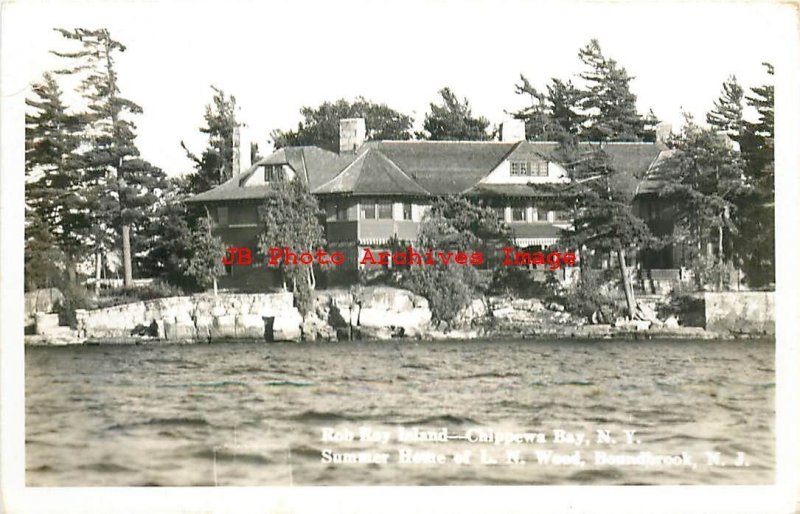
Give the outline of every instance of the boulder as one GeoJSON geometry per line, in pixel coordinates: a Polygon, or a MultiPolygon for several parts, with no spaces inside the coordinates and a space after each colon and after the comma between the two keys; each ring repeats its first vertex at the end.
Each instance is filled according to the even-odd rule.
{"type": "Polygon", "coordinates": [[[679,327],[679,319],[674,316],[669,316],[664,322],[663,326],[665,327],[663,328],[675,329],[679,327]]]}
{"type": "Polygon", "coordinates": [[[644,302],[639,301],[636,306],[635,317],[638,319],[653,322],[659,321],[654,310],[651,306],[644,302]]]}
{"type": "Polygon", "coordinates": [[[513,307],[509,306],[507,307],[503,307],[492,310],[492,317],[499,319],[506,319],[510,318],[514,315],[515,311],[513,307]]]}

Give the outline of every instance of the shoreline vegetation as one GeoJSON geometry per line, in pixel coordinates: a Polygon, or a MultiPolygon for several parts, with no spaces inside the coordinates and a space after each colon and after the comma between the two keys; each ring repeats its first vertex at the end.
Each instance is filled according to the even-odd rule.
{"type": "Polygon", "coordinates": [[[638,319],[619,318],[610,322],[569,314],[561,304],[536,298],[516,299],[494,296],[472,300],[449,325],[434,321],[427,299],[396,287],[372,287],[324,290],[315,292],[310,311],[303,317],[295,307],[292,293],[195,295],[162,298],[92,310],[78,310],[75,328],[58,326],[57,314],[36,314],[32,333],[25,336],[25,345],[211,343],[230,341],[296,342],[321,342],[387,340],[484,340],[488,342],[503,340],[616,340],[687,339],[696,340],[761,339],[775,337],[768,318],[765,325],[749,324],[750,331],[735,327],[709,329],[703,326],[683,326],[684,319],[672,315],[660,320],[655,310],[663,311],[663,306],[651,307],[645,302],[638,304],[638,319]]]}

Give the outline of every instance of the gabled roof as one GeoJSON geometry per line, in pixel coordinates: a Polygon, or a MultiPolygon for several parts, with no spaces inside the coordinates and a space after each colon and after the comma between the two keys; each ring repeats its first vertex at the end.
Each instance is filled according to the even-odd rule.
{"type": "MultiPolygon", "coordinates": [[[[214,189],[192,197],[191,202],[244,200],[263,198],[269,191],[270,185],[246,185],[248,179],[263,165],[286,164],[307,181],[312,192],[316,194],[399,195],[437,195],[462,193],[513,196],[530,196],[532,189],[526,185],[484,185],[478,183],[509,156],[538,154],[555,162],[558,144],[553,142],[529,142],[391,141],[372,141],[364,144],[355,155],[339,154],[313,146],[289,147],[281,149],[260,160],[249,169],[214,189]]],[[[620,173],[616,174],[617,186],[633,194],[645,174],[666,147],[662,144],[644,143],[603,143],[600,147],[606,152],[612,164],[620,173]]],[[[582,146],[598,147],[598,143],[581,143],[582,146]]]]}
{"type": "Polygon", "coordinates": [[[664,186],[666,182],[662,179],[661,174],[664,169],[663,167],[668,160],[670,158],[677,154],[677,150],[671,149],[662,151],[654,162],[641,182],[637,186],[636,194],[654,194],[659,192],[664,186]]]}
{"type": "Polygon", "coordinates": [[[364,152],[369,149],[378,150],[393,162],[430,194],[453,194],[460,193],[471,187],[495,168],[518,143],[496,142],[407,141],[367,142],[362,148],[364,152]]]}
{"type": "Polygon", "coordinates": [[[247,170],[233,177],[224,183],[211,190],[195,195],[186,201],[193,202],[201,202],[258,199],[263,198],[270,190],[269,184],[246,185],[248,179],[264,165],[276,165],[287,164],[308,183],[311,190],[326,182],[336,175],[341,169],[351,163],[357,157],[353,155],[341,155],[313,146],[301,146],[282,148],[259,160],[247,170]]]}
{"type": "Polygon", "coordinates": [[[406,174],[394,163],[380,151],[368,148],[340,173],[332,179],[319,187],[311,191],[316,194],[326,194],[345,193],[359,195],[428,195],[428,192],[406,174]]]}

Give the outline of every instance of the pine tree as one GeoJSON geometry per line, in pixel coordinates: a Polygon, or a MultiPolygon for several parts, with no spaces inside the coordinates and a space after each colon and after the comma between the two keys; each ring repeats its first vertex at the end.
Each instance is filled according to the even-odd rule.
{"type": "Polygon", "coordinates": [[[52,52],[73,62],[72,66],[57,73],[78,75],[81,79],[78,90],[87,101],[87,109],[83,116],[85,121],[84,138],[89,145],[82,156],[84,172],[91,185],[87,190],[87,196],[92,205],[93,242],[96,254],[96,280],[100,278],[101,256],[115,244],[118,233],[121,237],[125,285],[130,285],[132,281],[131,219],[140,215],[143,204],[152,192],[149,182],[140,171],[153,171],[140,160],[135,164],[125,162],[138,157],[139,152],[135,144],[135,124],[128,118],[143,111],[139,105],[121,96],[115,64],[115,54],[127,50],[123,44],[113,39],[107,29],[92,30],[77,28],[72,30],[56,29],[65,38],[79,43],[79,49],[72,52],[52,52]]]}
{"type": "MultiPolygon", "coordinates": [[[[32,85],[33,96],[25,100],[30,110],[25,119],[26,123],[26,227],[28,234],[26,241],[32,236],[40,240],[36,245],[26,244],[26,264],[36,258],[41,265],[48,265],[47,260],[31,254],[36,247],[36,252],[47,252],[50,257],[63,254],[65,260],[63,264],[71,282],[75,283],[76,263],[82,254],[88,227],[87,210],[81,190],[83,185],[80,173],[77,152],[81,142],[79,135],[81,121],[79,117],[68,112],[61,98],[61,91],[52,75],[46,73],[42,81],[32,85]]],[[[48,275],[48,283],[52,284],[52,270],[48,275]]],[[[51,267],[58,261],[48,263],[51,267]]]]}
{"type": "Polygon", "coordinates": [[[743,105],[744,93],[735,76],[731,75],[724,83],[721,95],[714,103],[714,108],[707,115],[706,120],[708,124],[718,132],[726,134],[734,141],[738,141],[742,135],[744,123],[743,118],[743,105]]]}
{"type": "Polygon", "coordinates": [[[484,117],[474,117],[469,102],[465,97],[462,101],[446,86],[438,92],[442,100],[441,106],[434,103],[430,103],[430,112],[425,116],[424,127],[425,133],[418,134],[419,138],[437,141],[449,140],[454,141],[479,141],[488,140],[492,137],[486,132],[490,122],[484,117]]]}
{"type": "MultiPolygon", "coordinates": [[[[745,161],[745,173],[747,182],[751,187],[749,194],[741,196],[737,201],[740,232],[737,238],[736,250],[749,285],[755,287],[767,286],[775,283],[775,226],[774,203],[774,86],[770,83],[752,88],[751,93],[745,97],[747,104],[755,109],[758,115],[755,122],[745,121],[743,133],[740,140],[742,155],[745,161]]],[[[763,63],[770,81],[775,69],[768,63],[763,63]]]]}
{"type": "Polygon", "coordinates": [[[628,315],[633,318],[637,307],[626,257],[636,250],[657,244],[646,223],[634,212],[630,192],[618,185],[624,182],[619,179],[620,171],[616,169],[601,145],[580,145],[573,139],[562,142],[558,151],[559,160],[565,165],[572,183],[565,188],[555,187],[555,201],[561,202],[564,208],[572,212],[573,223],[563,239],[564,244],[572,248],[580,249],[585,253],[609,254],[614,256],[619,272],[620,282],[626,301],[628,315]]]}
{"type": "Polygon", "coordinates": [[[603,55],[598,42],[593,39],[579,51],[579,58],[588,69],[580,75],[586,84],[586,90],[580,105],[588,117],[588,125],[583,136],[587,141],[637,141],[642,139],[644,123],[636,108],[636,97],[630,90],[630,83],[633,78],[615,60],[607,58],[603,55]]]}
{"type": "Polygon", "coordinates": [[[562,142],[581,135],[586,118],[580,111],[580,104],[582,97],[582,92],[575,87],[571,81],[564,81],[553,78],[548,86],[548,99],[551,106],[551,115],[554,126],[553,134],[556,141],[562,142]]]}
{"type": "Polygon", "coordinates": [[[231,178],[233,174],[234,152],[234,134],[238,124],[236,117],[237,109],[235,97],[214,86],[210,86],[214,92],[211,104],[206,105],[204,117],[206,125],[199,130],[208,136],[208,145],[199,157],[190,151],[182,141],[181,144],[188,156],[195,164],[195,173],[190,176],[191,191],[195,193],[199,193],[213,188],[231,178]]]}
{"type": "Polygon", "coordinates": [[[659,170],[660,177],[668,183],[659,194],[670,199],[676,210],[674,220],[676,227],[683,228],[688,232],[691,244],[697,248],[699,261],[695,265],[700,285],[715,285],[718,290],[724,287],[732,252],[732,237],[739,232],[735,223],[736,207],[734,201],[746,192],[747,186],[742,180],[744,164],[740,154],[734,150],[728,141],[714,129],[701,129],[688,115],[682,133],[672,141],[676,153],[662,164],[659,170]]]}
{"type": "Polygon", "coordinates": [[[553,139],[555,131],[553,116],[553,110],[547,94],[536,89],[524,75],[520,75],[520,83],[515,85],[515,94],[529,96],[530,104],[531,105],[511,114],[516,119],[525,120],[525,134],[527,139],[531,141],[549,141],[553,139]]]}

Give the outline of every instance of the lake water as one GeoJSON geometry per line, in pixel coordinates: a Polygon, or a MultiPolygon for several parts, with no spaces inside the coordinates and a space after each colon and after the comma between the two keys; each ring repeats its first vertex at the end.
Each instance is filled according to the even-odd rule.
{"type": "Polygon", "coordinates": [[[774,341],[517,341],[417,342],[399,341],[316,344],[233,343],[201,345],[26,347],[26,479],[29,486],[103,486],[456,484],[765,484],[774,481],[774,341]],[[518,442],[498,444],[479,439],[487,434],[527,434],[518,442]],[[344,453],[375,462],[344,463],[323,462],[344,453]],[[415,431],[432,434],[424,441],[397,440],[415,431]],[[605,462],[596,452],[637,460],[605,462]],[[629,445],[623,430],[634,430],[629,445]],[[386,431],[387,442],[372,441],[386,431]]]}

